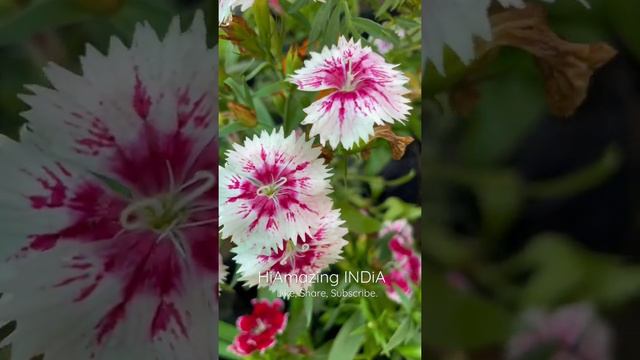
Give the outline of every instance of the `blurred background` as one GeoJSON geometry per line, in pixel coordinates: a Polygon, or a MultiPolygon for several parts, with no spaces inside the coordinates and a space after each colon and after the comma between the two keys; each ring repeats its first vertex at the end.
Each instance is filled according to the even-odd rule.
{"type": "MultiPolygon", "coordinates": [[[[618,50],[618,55],[592,76],[587,99],[572,116],[565,118],[551,116],[544,95],[544,79],[533,56],[517,49],[504,49],[480,66],[482,70],[472,95],[477,102],[471,111],[460,117],[443,93],[427,93],[422,152],[423,249],[426,359],[503,359],[508,345],[522,328],[522,313],[537,308],[551,311],[574,304],[590,305],[612,332],[613,359],[631,360],[640,358],[637,340],[640,335],[640,230],[640,14],[640,2],[633,0],[590,0],[591,10],[586,10],[577,1],[559,0],[548,8],[551,28],[565,39],[576,43],[606,42],[618,50]]],[[[558,359],[547,354],[530,354],[526,359],[558,359]]],[[[590,357],[575,356],[569,359],[605,359],[594,355],[590,357]]],[[[429,88],[430,76],[427,72],[425,88],[429,88]]]]}

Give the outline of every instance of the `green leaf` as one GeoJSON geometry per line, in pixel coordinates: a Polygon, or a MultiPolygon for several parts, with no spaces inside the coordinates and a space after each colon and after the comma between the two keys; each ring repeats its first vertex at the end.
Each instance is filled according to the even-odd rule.
{"type": "Polygon", "coordinates": [[[275,82],[268,85],[264,86],[259,89],[254,93],[254,97],[258,97],[260,98],[265,97],[271,95],[276,92],[284,89],[287,84],[283,81],[278,81],[280,82],[275,82]]]}
{"type": "Polygon", "coordinates": [[[230,359],[234,360],[239,359],[244,359],[232,353],[228,350],[228,348],[232,342],[220,341],[218,343],[218,350],[221,357],[221,358],[226,359],[230,359]]]}
{"type": "Polygon", "coordinates": [[[254,16],[258,30],[258,35],[260,40],[260,44],[263,48],[268,54],[270,52],[271,44],[271,21],[272,21],[268,4],[268,0],[256,0],[252,7],[254,14],[254,16]]]}
{"type": "Polygon", "coordinates": [[[610,18],[608,24],[614,28],[622,39],[627,47],[631,50],[637,59],[640,59],[640,30],[638,24],[638,19],[640,19],[640,8],[638,5],[637,1],[623,0],[608,0],[604,2],[610,18]]]}
{"type": "Polygon", "coordinates": [[[385,202],[380,206],[385,209],[384,218],[386,220],[407,219],[409,221],[413,221],[418,219],[421,215],[421,208],[417,205],[405,202],[399,198],[395,197],[390,197],[385,200],[385,202]]]}
{"type": "Polygon", "coordinates": [[[219,338],[230,343],[232,343],[238,333],[238,331],[236,327],[223,321],[219,321],[218,326],[219,338]]]}
{"type": "Polygon", "coordinates": [[[253,97],[253,104],[255,109],[258,123],[266,126],[271,129],[275,124],[273,119],[267,108],[261,99],[257,97],[253,97]]]}
{"type": "Polygon", "coordinates": [[[316,42],[321,34],[326,30],[326,26],[330,16],[336,4],[336,0],[327,0],[327,2],[321,5],[320,9],[319,9],[314,18],[309,35],[309,42],[312,43],[316,42]]]}
{"type": "Polygon", "coordinates": [[[296,12],[309,2],[309,0],[296,0],[288,9],[287,13],[292,13],[296,12]]]}
{"type": "Polygon", "coordinates": [[[397,35],[392,31],[383,27],[383,26],[372,20],[365,18],[360,17],[356,17],[352,19],[352,24],[354,27],[362,32],[368,33],[371,37],[384,40],[388,42],[392,43],[397,46],[399,43],[399,39],[397,35]]]}
{"type": "Polygon", "coordinates": [[[389,355],[389,352],[395,348],[403,343],[407,339],[412,336],[411,331],[412,330],[411,323],[411,319],[407,317],[401,323],[384,347],[382,352],[386,355],[389,355]]]}
{"type": "Polygon", "coordinates": [[[277,295],[274,291],[272,291],[267,288],[259,288],[258,291],[258,298],[262,299],[266,299],[270,301],[271,301],[275,300],[278,296],[277,295]]]}
{"type": "Polygon", "coordinates": [[[472,115],[472,119],[464,129],[463,141],[461,147],[467,164],[477,166],[495,165],[500,164],[509,159],[515,149],[522,144],[523,140],[540,120],[546,111],[546,106],[542,81],[532,59],[528,55],[517,52],[501,51],[503,61],[495,65],[497,75],[486,81],[481,82],[479,91],[482,95],[475,110],[472,115]]]}
{"type": "Polygon", "coordinates": [[[290,299],[289,316],[286,330],[283,336],[289,344],[309,344],[309,334],[307,330],[307,325],[306,310],[304,298],[300,297],[294,297],[290,299]]]}
{"type": "Polygon", "coordinates": [[[241,130],[246,129],[246,127],[240,123],[235,121],[226,125],[219,130],[219,135],[217,135],[221,138],[223,138],[233,133],[237,132],[241,130]]]}
{"type": "Polygon", "coordinates": [[[476,181],[475,191],[483,222],[484,237],[492,242],[486,245],[488,251],[494,250],[494,245],[510,227],[519,214],[523,204],[525,195],[523,182],[515,172],[509,171],[496,171],[481,175],[476,181]]]}
{"type": "Polygon", "coordinates": [[[295,130],[299,125],[303,119],[304,119],[305,115],[300,102],[301,98],[301,94],[297,90],[292,90],[289,96],[287,97],[285,105],[284,124],[284,129],[285,133],[289,133],[295,130]]]}
{"type": "Polygon", "coordinates": [[[363,334],[352,334],[353,331],[364,324],[362,316],[359,312],[355,312],[351,316],[342,326],[336,337],[329,353],[328,360],[353,360],[361,347],[365,337],[363,334]]]}
{"type": "Polygon", "coordinates": [[[421,345],[411,345],[407,346],[403,346],[396,348],[397,352],[401,354],[405,359],[415,360],[422,359],[421,349],[421,345]]]}
{"type": "MultiPolygon", "coordinates": [[[[587,299],[592,302],[607,306],[614,306],[619,305],[631,298],[640,294],[640,266],[624,264],[616,257],[589,252],[571,241],[566,237],[558,234],[542,234],[531,240],[529,245],[519,254],[509,262],[510,266],[526,274],[531,274],[528,282],[523,286],[521,302],[522,306],[554,306],[567,301],[577,301],[587,299]]],[[[512,275],[517,276],[517,272],[512,275]]]]}
{"type": "Polygon", "coordinates": [[[343,12],[343,6],[336,6],[333,11],[330,17],[324,32],[324,36],[322,38],[322,45],[329,45],[336,44],[338,40],[338,37],[341,32],[341,20],[343,12]]]}
{"type": "Polygon", "coordinates": [[[313,318],[313,316],[314,298],[310,296],[306,296],[305,298],[304,296],[304,311],[306,319],[306,324],[307,328],[309,327],[313,318]]]}
{"type": "Polygon", "coordinates": [[[387,10],[392,9],[396,7],[398,3],[398,0],[385,0],[378,10],[377,9],[376,14],[375,13],[376,18],[380,18],[387,10]]]}
{"type": "Polygon", "coordinates": [[[337,201],[336,205],[341,209],[341,216],[345,221],[349,230],[359,233],[367,234],[377,232],[381,226],[381,222],[373,218],[362,213],[347,201],[337,201]]]}
{"type": "Polygon", "coordinates": [[[0,23],[0,46],[23,42],[30,37],[35,34],[46,29],[56,28],[60,26],[81,22],[91,18],[92,14],[75,6],[72,1],[62,0],[33,1],[26,9],[4,19],[0,23]]]}

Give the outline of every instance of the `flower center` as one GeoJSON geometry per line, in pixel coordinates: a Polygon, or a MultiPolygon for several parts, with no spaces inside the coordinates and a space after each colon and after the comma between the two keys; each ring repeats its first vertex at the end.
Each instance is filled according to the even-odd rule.
{"type": "Polygon", "coordinates": [[[206,171],[198,171],[192,178],[181,185],[178,189],[174,189],[172,176],[170,172],[172,186],[169,192],[164,194],[134,201],[121,212],[119,220],[124,231],[145,230],[150,230],[158,234],[158,241],[168,237],[175,242],[179,242],[178,230],[189,227],[206,225],[216,221],[216,218],[188,223],[190,216],[195,213],[214,209],[217,204],[199,204],[199,201],[204,194],[215,186],[216,179],[213,173],[206,171]]]}
{"type": "Polygon", "coordinates": [[[285,265],[289,264],[293,268],[295,268],[296,257],[300,253],[307,252],[310,248],[309,244],[305,243],[299,247],[295,244],[293,240],[290,239],[286,241],[286,246],[284,252],[280,261],[280,265],[285,265]]]}
{"type": "Polygon", "coordinates": [[[256,326],[252,331],[253,335],[258,335],[265,331],[268,327],[266,323],[261,319],[257,319],[256,322],[256,326]]]}
{"type": "Polygon", "coordinates": [[[269,197],[267,198],[272,198],[276,196],[281,188],[287,181],[286,177],[282,177],[273,183],[261,186],[256,191],[257,195],[264,196],[269,197]]]}
{"type": "Polygon", "coordinates": [[[346,92],[350,92],[356,90],[358,86],[359,82],[359,81],[354,75],[352,71],[352,67],[351,60],[349,60],[344,66],[345,79],[343,84],[342,91],[346,92]]]}

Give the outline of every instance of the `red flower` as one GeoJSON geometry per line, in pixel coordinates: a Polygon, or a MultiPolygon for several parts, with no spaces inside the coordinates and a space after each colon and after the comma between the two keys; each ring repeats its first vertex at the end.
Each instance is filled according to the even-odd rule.
{"type": "Polygon", "coordinates": [[[284,331],[287,321],[287,314],[283,312],[284,302],[280,299],[275,299],[272,304],[267,300],[262,300],[252,299],[253,313],[239,317],[236,324],[240,332],[229,348],[230,351],[242,356],[246,356],[256,351],[260,351],[262,353],[276,344],[276,336],[284,331]]]}

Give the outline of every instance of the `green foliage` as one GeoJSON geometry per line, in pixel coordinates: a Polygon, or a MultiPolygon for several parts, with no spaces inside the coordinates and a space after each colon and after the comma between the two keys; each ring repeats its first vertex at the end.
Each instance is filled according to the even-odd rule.
{"type": "MultiPolygon", "coordinates": [[[[224,163],[224,153],[231,145],[263,131],[283,127],[286,135],[295,130],[308,136],[310,126],[301,124],[306,115],[304,109],[325,94],[302,92],[286,80],[309,58],[309,53],[336,44],[340,36],[357,38],[369,47],[376,38],[392,43],[395,48],[385,55],[388,62],[400,64],[399,68],[413,79],[420,79],[420,16],[403,10],[401,16],[390,11],[402,9],[403,1],[387,2],[386,10],[378,11],[375,20],[363,17],[367,2],[348,0],[328,0],[324,3],[309,0],[281,1],[283,12],[269,11],[266,0],[259,0],[242,16],[246,25],[241,32],[255,34],[231,40],[220,38],[220,155],[224,163]],[[231,103],[241,104],[256,112],[257,126],[247,127],[235,119],[229,107],[231,103]],[[399,26],[407,35],[401,39],[396,32],[399,26]]],[[[363,303],[359,297],[294,297],[288,301],[288,326],[275,348],[265,353],[264,358],[291,359],[370,359],[383,353],[390,359],[419,357],[421,336],[419,295],[404,299],[403,304],[397,304],[387,299],[382,284],[349,284],[340,282],[335,288],[326,284],[314,284],[311,291],[374,291],[377,295],[363,303]],[[290,349],[305,349],[307,355],[301,355],[290,349]]],[[[343,271],[383,271],[390,258],[387,239],[378,239],[377,234],[384,221],[402,219],[417,221],[421,214],[420,207],[396,197],[381,198],[385,192],[406,184],[417,176],[414,170],[408,169],[390,181],[378,175],[392,161],[390,147],[382,140],[350,150],[324,148],[328,166],[333,169],[334,208],[338,208],[349,232],[342,260],[327,271],[343,276],[343,271]]],[[[398,134],[419,138],[421,134],[420,103],[416,100],[408,125],[393,127],[398,134]]],[[[258,291],[258,297],[268,297],[264,291],[258,291]]]]}

